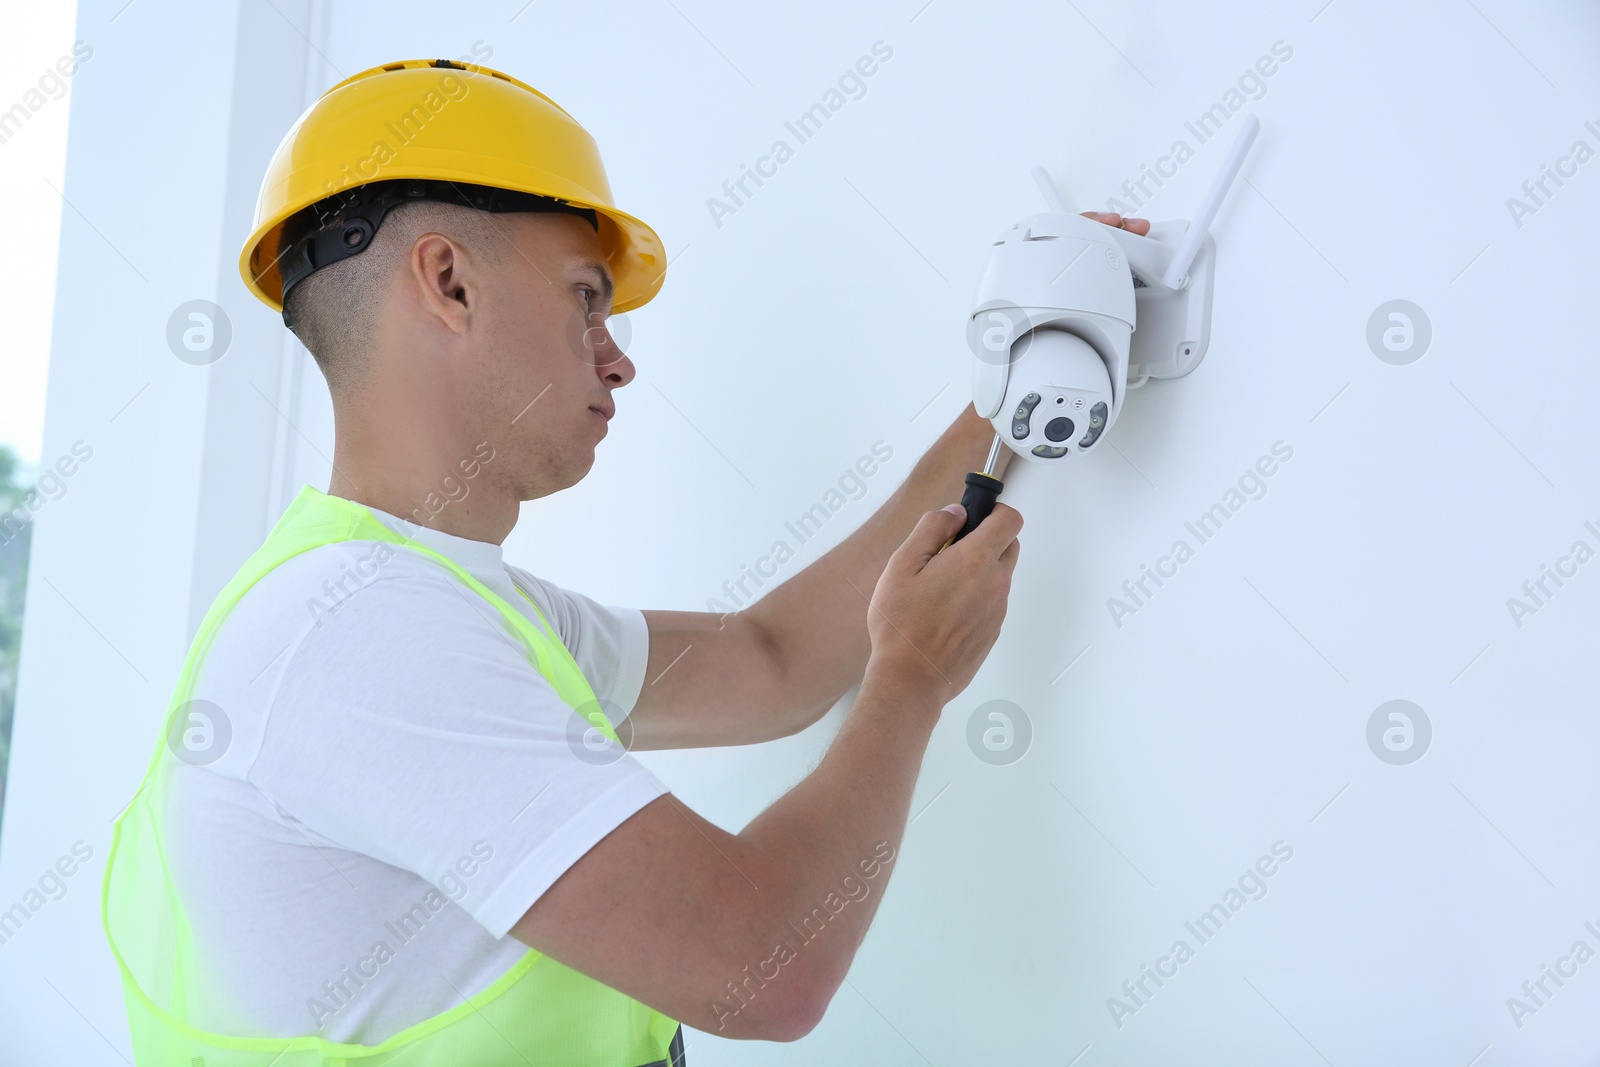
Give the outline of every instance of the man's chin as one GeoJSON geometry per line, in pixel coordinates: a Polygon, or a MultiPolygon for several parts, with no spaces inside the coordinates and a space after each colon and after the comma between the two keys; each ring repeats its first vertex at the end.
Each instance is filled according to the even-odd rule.
{"type": "Polygon", "coordinates": [[[591,447],[583,454],[573,457],[574,463],[569,469],[566,484],[563,488],[568,488],[575,485],[589,474],[594,467],[597,457],[597,448],[591,447]]]}

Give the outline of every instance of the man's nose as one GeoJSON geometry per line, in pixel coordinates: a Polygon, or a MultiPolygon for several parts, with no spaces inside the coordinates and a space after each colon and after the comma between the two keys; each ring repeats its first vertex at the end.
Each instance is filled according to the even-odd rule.
{"type": "Polygon", "coordinates": [[[637,370],[631,360],[617,344],[605,323],[602,322],[586,331],[586,348],[601,380],[612,383],[614,387],[624,386],[633,380],[637,370]]]}

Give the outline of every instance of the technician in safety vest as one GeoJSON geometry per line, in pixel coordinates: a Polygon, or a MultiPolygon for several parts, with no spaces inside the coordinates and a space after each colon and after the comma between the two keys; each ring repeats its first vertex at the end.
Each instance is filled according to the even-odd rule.
{"type": "MultiPolygon", "coordinates": [[[[103,893],[104,923],[121,971],[138,1067],[631,1067],[683,1063],[683,1025],[729,1037],[793,1041],[816,1026],[866,933],[890,876],[922,755],[943,705],[965,689],[998,634],[1018,553],[1019,514],[1001,503],[972,535],[940,551],[963,522],[959,505],[940,510],[984,457],[993,429],[970,408],[941,436],[887,502],[842,543],[743,611],[727,615],[608,607],[507,564],[501,551],[522,503],[574,485],[586,474],[635,368],[604,327],[608,314],[640,307],[660,290],[667,260],[656,233],[615,206],[594,141],[563,109],[526,84],[480,65],[415,59],[366,70],[331,87],[288,132],[270,163],[240,267],[246,283],[302,340],[329,381],[337,432],[329,492],[306,486],[211,607],[193,642],[143,783],[115,826],[103,893]],[[751,744],[804,730],[858,682],[855,703],[818,768],[735,835],[683,805],[626,750],[751,744]]],[[[596,551],[649,551],[625,531],[595,530],[596,551]]]]}

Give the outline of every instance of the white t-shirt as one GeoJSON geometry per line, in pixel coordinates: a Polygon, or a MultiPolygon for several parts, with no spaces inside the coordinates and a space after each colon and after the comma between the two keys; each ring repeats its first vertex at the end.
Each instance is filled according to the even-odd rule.
{"type": "MultiPolygon", "coordinates": [[[[169,865],[188,916],[204,975],[190,991],[191,1022],[206,1029],[244,1036],[318,1035],[336,1042],[374,1043],[480,993],[529,950],[506,932],[562,873],[602,838],[668,787],[629,754],[606,763],[583,745],[584,722],[555,692],[493,606],[436,562],[406,547],[354,540],[317,547],[278,566],[247,592],[217,632],[191,695],[222,710],[181,761],[182,742],[165,746],[171,773],[163,833],[169,865]]],[[[373,508],[379,521],[449,558],[539,625],[519,587],[535,599],[613,720],[631,710],[642,687],[649,640],[643,615],[636,609],[604,606],[504,564],[501,546],[428,530],[373,508]]]]}

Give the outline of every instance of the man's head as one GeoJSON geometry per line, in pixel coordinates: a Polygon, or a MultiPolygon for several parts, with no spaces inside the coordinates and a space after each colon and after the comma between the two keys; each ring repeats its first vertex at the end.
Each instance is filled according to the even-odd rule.
{"type": "Polygon", "coordinates": [[[564,213],[527,212],[491,213],[460,205],[421,199],[391,208],[365,251],[316,270],[291,290],[284,310],[330,384],[340,450],[370,469],[390,455],[396,465],[440,464],[438,474],[407,468],[392,471],[396,482],[439,482],[486,441],[495,453],[483,472],[523,501],[575,484],[590,468],[608,416],[614,409],[610,391],[631,381],[635,369],[603,327],[610,310],[612,281],[595,228],[583,217],[564,213]]]}

